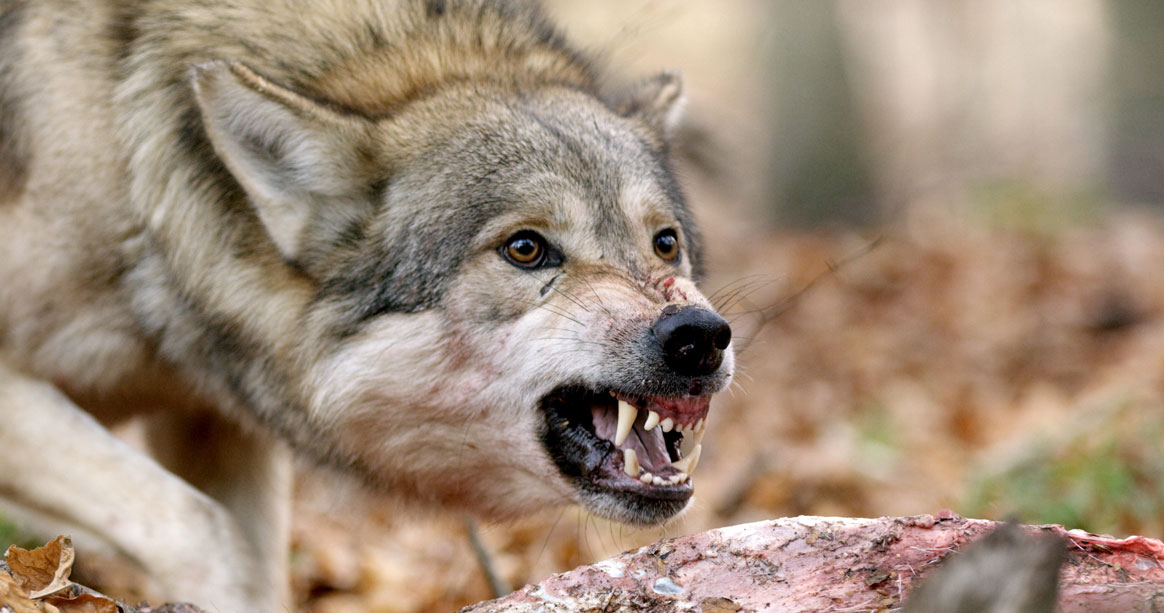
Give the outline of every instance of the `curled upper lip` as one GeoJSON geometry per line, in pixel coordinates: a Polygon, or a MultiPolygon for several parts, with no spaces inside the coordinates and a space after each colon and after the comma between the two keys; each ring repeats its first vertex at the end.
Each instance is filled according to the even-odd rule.
{"type": "Polygon", "coordinates": [[[630,395],[617,392],[610,392],[616,399],[626,402],[641,410],[645,410],[657,414],[660,420],[671,419],[674,426],[692,427],[705,420],[708,414],[711,398],[711,394],[694,396],[638,395],[630,395]]]}

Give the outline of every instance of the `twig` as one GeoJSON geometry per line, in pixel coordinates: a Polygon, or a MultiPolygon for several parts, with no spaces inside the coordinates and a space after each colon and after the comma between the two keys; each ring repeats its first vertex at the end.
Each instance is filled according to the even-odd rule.
{"type": "Polygon", "coordinates": [[[775,303],[758,311],[759,319],[758,325],[751,331],[749,339],[736,351],[741,353],[746,351],[763,327],[792,308],[810,291],[823,281],[838,273],[841,269],[871,252],[884,242],[884,236],[878,236],[866,245],[838,261],[829,260],[825,262],[827,269],[811,279],[798,290],[775,303]]]}
{"type": "Polygon", "coordinates": [[[465,524],[471,545],[481,568],[486,577],[495,599],[509,594],[512,590],[503,579],[499,577],[495,570],[490,553],[481,539],[479,530],[476,520],[471,517],[466,517],[465,524]]]}

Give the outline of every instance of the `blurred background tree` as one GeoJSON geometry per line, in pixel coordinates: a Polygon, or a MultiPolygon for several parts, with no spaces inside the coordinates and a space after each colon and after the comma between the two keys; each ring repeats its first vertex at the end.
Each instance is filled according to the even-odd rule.
{"type": "Polygon", "coordinates": [[[1108,157],[1107,174],[1114,198],[1125,201],[1164,204],[1164,3],[1147,0],[1113,1],[1105,4],[1109,11],[1110,23],[1106,25],[1114,44],[1106,82],[1111,92],[1109,129],[1111,144],[1108,157]]]}

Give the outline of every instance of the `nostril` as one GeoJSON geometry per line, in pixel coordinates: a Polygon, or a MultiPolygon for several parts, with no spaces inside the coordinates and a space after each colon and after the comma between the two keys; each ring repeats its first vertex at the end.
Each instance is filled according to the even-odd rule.
{"type": "Polygon", "coordinates": [[[652,331],[660,343],[664,359],[668,366],[677,373],[686,376],[698,376],[710,374],[719,368],[723,360],[723,351],[731,342],[730,327],[724,319],[712,311],[695,307],[677,308],[669,304],[654,325],[652,331]]]}
{"type": "Polygon", "coordinates": [[[716,331],[712,342],[715,348],[722,351],[726,349],[730,344],[732,337],[730,326],[725,321],[720,329],[716,331]]]}

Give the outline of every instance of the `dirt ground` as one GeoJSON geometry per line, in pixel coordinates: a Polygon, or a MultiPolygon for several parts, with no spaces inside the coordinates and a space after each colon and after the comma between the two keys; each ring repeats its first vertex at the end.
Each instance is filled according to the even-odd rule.
{"type": "MultiPolygon", "coordinates": [[[[754,520],[800,514],[867,517],[924,513],[949,507],[968,516],[1060,523],[1099,532],[1162,536],[1164,456],[1157,452],[1164,425],[1164,286],[1157,279],[1157,265],[1164,261],[1164,220],[1143,211],[1121,210],[1047,230],[920,213],[892,227],[858,232],[777,233],[727,241],[712,223],[713,273],[705,285],[733,323],[741,373],[735,386],[715,401],[696,481],[697,501],[683,518],[656,530],[632,530],[568,508],[509,525],[483,525],[478,532],[502,581],[510,588],[665,537],[754,520]]],[[[463,517],[432,518],[368,499],[349,487],[336,492],[332,476],[308,476],[302,482],[296,526],[295,579],[303,610],[324,613],[445,611],[492,596],[488,582],[476,560],[463,517]]]]}

